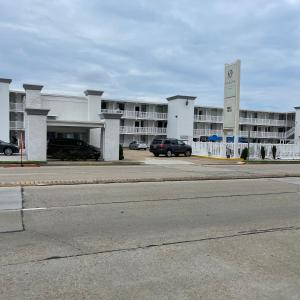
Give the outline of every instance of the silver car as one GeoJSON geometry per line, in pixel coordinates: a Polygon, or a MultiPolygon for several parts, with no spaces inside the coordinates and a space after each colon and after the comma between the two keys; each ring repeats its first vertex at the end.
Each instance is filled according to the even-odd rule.
{"type": "Polygon", "coordinates": [[[129,149],[134,150],[147,150],[147,146],[148,148],[147,144],[146,144],[142,142],[134,141],[129,144],[129,149]]]}

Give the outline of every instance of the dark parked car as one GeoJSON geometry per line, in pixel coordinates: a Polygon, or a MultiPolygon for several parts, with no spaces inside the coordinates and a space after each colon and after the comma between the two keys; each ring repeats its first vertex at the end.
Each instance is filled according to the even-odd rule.
{"type": "Polygon", "coordinates": [[[94,159],[98,160],[101,155],[100,149],[90,145],[85,142],[81,140],[65,138],[63,139],[53,139],[48,141],[47,154],[50,157],[63,160],[89,159],[94,159]]]}
{"type": "Polygon", "coordinates": [[[19,148],[15,145],[11,143],[7,143],[3,141],[0,140],[0,153],[3,153],[8,156],[13,155],[15,153],[19,153],[19,148]]]}
{"type": "Polygon", "coordinates": [[[151,144],[150,147],[149,151],[151,152],[157,157],[161,154],[168,156],[166,157],[170,157],[174,154],[175,156],[179,156],[179,154],[183,154],[186,156],[191,156],[192,152],[192,147],[186,144],[182,141],[177,139],[169,139],[165,138],[167,139],[154,139],[151,144]]]}

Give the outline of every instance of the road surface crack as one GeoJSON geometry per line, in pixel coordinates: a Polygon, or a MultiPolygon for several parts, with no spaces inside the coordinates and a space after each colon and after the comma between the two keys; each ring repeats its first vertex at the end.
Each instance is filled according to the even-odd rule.
{"type": "Polygon", "coordinates": [[[282,227],[263,229],[255,229],[248,231],[242,231],[235,234],[225,235],[221,236],[209,237],[198,239],[185,240],[179,241],[167,242],[135,247],[123,248],[105,250],[92,252],[75,254],[70,255],[58,256],[51,256],[41,259],[33,260],[25,262],[17,263],[12,263],[1,266],[3,267],[21,265],[31,263],[38,263],[47,261],[52,260],[56,260],[82,257],[86,256],[104,254],[110,253],[127,252],[155,248],[163,247],[173,245],[178,245],[196,243],[215,240],[219,240],[236,238],[245,236],[271,233],[275,232],[294,231],[300,230],[300,226],[291,226],[287,227],[282,227]]]}
{"type": "Polygon", "coordinates": [[[152,199],[137,200],[119,201],[103,202],[91,203],[84,203],[65,206],[58,206],[40,207],[24,208],[23,210],[24,212],[29,211],[35,211],[37,212],[45,210],[63,209],[88,206],[106,205],[117,204],[141,203],[151,202],[172,201],[178,201],[203,199],[224,198],[244,197],[261,196],[285,195],[290,194],[298,194],[297,190],[292,192],[279,192],[261,193],[241,194],[219,195],[205,196],[201,196],[199,195],[191,197],[170,198],[152,199]]]}

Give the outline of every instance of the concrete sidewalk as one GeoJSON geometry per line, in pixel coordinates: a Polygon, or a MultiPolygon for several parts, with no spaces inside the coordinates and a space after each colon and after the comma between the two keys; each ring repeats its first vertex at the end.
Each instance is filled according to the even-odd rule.
{"type": "Polygon", "coordinates": [[[218,165],[175,164],[163,164],[155,165],[151,164],[149,165],[127,166],[59,166],[33,168],[29,167],[23,168],[0,168],[0,187],[21,186],[50,185],[66,185],[89,184],[112,183],[145,182],[176,181],[220,180],[239,179],[274,178],[287,177],[300,177],[300,165],[294,165],[218,165]]]}

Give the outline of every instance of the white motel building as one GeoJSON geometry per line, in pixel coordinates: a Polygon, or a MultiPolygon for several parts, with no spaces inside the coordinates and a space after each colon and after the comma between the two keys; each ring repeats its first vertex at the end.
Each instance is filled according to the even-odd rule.
{"type": "MultiPolygon", "coordinates": [[[[101,145],[103,151],[104,159],[109,160],[117,159],[117,153],[114,149],[119,143],[126,147],[132,140],[143,141],[149,145],[155,137],[170,137],[198,141],[205,141],[212,136],[223,137],[223,108],[196,105],[196,97],[180,95],[175,96],[155,102],[135,100],[113,99],[106,98],[102,91],[88,90],[81,96],[51,94],[42,92],[43,86],[24,84],[22,91],[10,90],[11,80],[1,78],[0,83],[0,140],[7,141],[15,141],[20,138],[22,132],[25,138],[26,150],[29,160],[45,160],[47,140],[51,138],[78,138],[97,146],[101,145]]],[[[296,107],[295,111],[285,112],[287,111],[278,112],[240,109],[239,137],[247,139],[250,132],[250,142],[265,143],[291,143],[298,142],[300,137],[300,107],[296,107]]]]}

